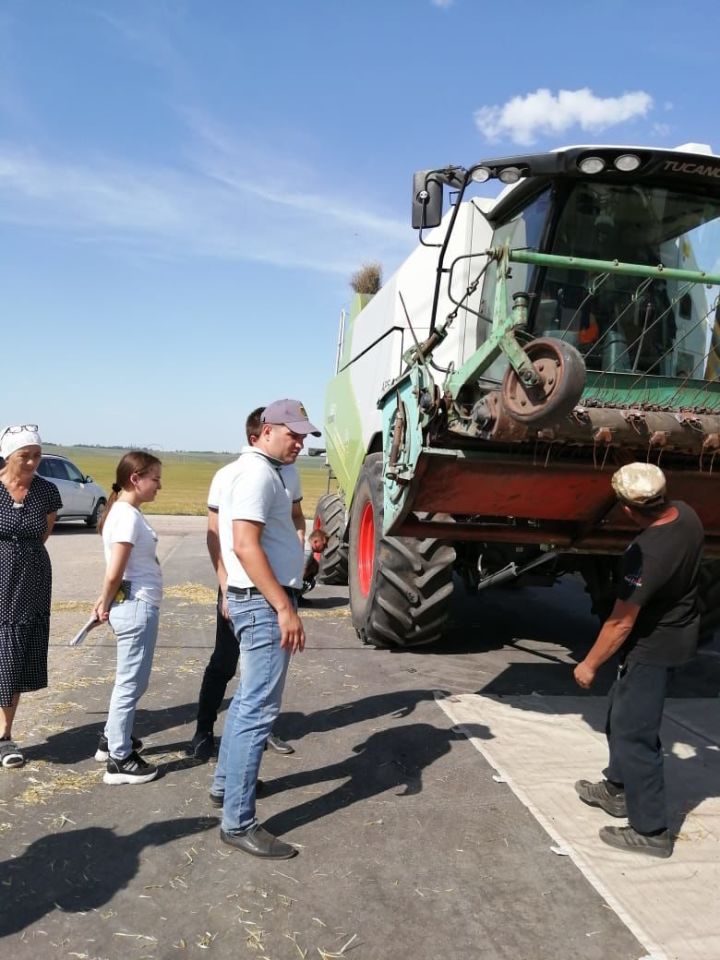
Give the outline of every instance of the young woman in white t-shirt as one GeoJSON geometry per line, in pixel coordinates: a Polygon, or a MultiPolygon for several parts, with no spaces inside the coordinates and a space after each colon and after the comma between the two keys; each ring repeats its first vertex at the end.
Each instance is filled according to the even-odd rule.
{"type": "Polygon", "coordinates": [[[117,669],[106,725],[95,755],[97,761],[106,761],[105,784],[136,784],[148,782],[156,777],[158,770],[138,755],[143,743],[131,735],[137,705],[148,685],[159,625],[159,608],[162,597],[162,574],[156,554],[158,537],[139,509],[142,504],[152,502],[161,488],[161,460],[144,451],[130,451],[120,460],[105,514],[100,525],[106,561],[106,571],[102,591],[94,609],[100,621],[109,621],[117,639],[117,669]]]}

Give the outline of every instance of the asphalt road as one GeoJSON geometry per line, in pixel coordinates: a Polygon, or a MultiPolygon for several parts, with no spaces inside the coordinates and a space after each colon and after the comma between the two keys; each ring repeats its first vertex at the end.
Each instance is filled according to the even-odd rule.
{"type": "MultiPolygon", "coordinates": [[[[50,688],[22,699],[16,733],[29,758],[25,769],[0,773],[0,937],[0,958],[113,958],[251,957],[278,960],[341,956],[361,960],[435,960],[440,957],[527,960],[637,960],[648,953],[568,858],[554,855],[549,837],[463,734],[453,730],[435,695],[474,692],[575,694],[570,665],[592,639],[594,628],[580,587],[571,582],[555,589],[497,590],[473,599],[457,598],[455,630],[443,647],[404,653],[372,650],[359,643],[351,627],[343,588],[317,588],[304,612],[309,647],[293,661],[278,731],[297,747],[290,758],[267,753],[261,774],[268,787],[257,808],[268,828],[301,848],[298,858],[278,864],[259,862],[219,843],[216,811],[208,803],[211,768],[186,761],[182,749],[192,734],[197,691],[214,636],[212,581],[201,518],[156,518],[167,590],[152,681],[138,714],[136,732],[146,743],[145,756],[163,766],[161,779],[139,787],[105,787],[93,755],[113,681],[114,652],[111,632],[100,629],[78,650],[66,647],[99,590],[102,566],[99,538],[78,525],[64,525],[50,541],[55,576],[50,688]]],[[[710,658],[681,677],[682,696],[718,691],[718,661],[710,658]]]]}

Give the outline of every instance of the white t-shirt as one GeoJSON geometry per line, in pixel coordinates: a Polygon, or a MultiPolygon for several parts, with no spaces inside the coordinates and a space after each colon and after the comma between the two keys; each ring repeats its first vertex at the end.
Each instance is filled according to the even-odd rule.
{"type": "Polygon", "coordinates": [[[298,588],[302,587],[302,574],[304,563],[303,549],[292,519],[292,503],[299,498],[299,477],[296,485],[287,483],[287,467],[278,467],[268,458],[254,448],[246,448],[238,459],[228,466],[235,468],[221,479],[221,486],[226,477],[230,481],[220,495],[218,522],[222,559],[228,574],[228,586],[243,587],[254,586],[233,550],[233,520],[249,520],[263,524],[260,543],[276,578],[281,585],[298,588]]]}
{"type": "Polygon", "coordinates": [[[158,536],[139,510],[126,501],[118,500],[112,506],[103,527],[102,535],[106,564],[109,560],[113,543],[129,543],[133,545],[123,576],[131,585],[130,598],[142,600],[154,606],[160,606],[163,587],[161,570],[156,553],[158,536]]]}
{"type": "MultiPolygon", "coordinates": [[[[255,449],[251,446],[246,446],[242,448],[240,457],[218,470],[212,479],[208,494],[207,504],[210,510],[218,511],[222,499],[233,483],[242,455],[255,449]]],[[[300,479],[297,467],[293,464],[285,464],[279,468],[283,480],[291,495],[293,503],[300,502],[302,498],[300,479]]]]}

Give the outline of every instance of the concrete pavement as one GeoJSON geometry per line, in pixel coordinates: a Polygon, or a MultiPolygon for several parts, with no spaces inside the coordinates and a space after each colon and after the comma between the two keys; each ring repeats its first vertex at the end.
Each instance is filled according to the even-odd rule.
{"type": "MultiPolygon", "coordinates": [[[[109,630],[95,630],[83,648],[66,647],[98,591],[103,569],[99,537],[67,524],[49,541],[55,574],[50,688],[23,699],[16,734],[27,749],[28,765],[0,776],[0,956],[99,958],[249,957],[294,960],[306,957],[401,958],[471,957],[538,960],[636,960],[647,952],[569,860],[551,853],[551,839],[508,788],[492,779],[493,770],[435,703],[436,690],[465,693],[505,673],[502,641],[486,660],[458,633],[447,652],[398,654],[362,647],[351,630],[344,589],[318,587],[304,616],[309,648],[293,662],[278,732],[297,746],[290,758],[267,753],[261,773],[269,788],[259,801],[259,815],[270,829],[301,848],[297,859],[277,864],[256,861],[219,843],[216,812],[209,804],[210,767],[189,763],[182,750],[192,733],[197,691],[214,636],[213,580],[205,552],[203,518],[156,518],[167,590],[151,687],[142,702],[135,729],[146,743],[145,756],[163,767],[163,777],[143,787],[108,787],[101,782],[102,768],[92,758],[112,686],[115,644],[109,630]]],[[[472,736],[491,739],[493,731],[477,723],[472,736]]]]}

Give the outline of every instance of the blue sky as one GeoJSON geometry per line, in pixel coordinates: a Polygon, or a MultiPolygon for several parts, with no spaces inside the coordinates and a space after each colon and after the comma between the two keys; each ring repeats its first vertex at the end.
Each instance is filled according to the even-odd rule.
{"type": "Polygon", "coordinates": [[[717,113],[717,4],[701,0],[691,9],[672,1],[483,4],[480,0],[266,0],[265,4],[222,0],[0,0],[0,312],[4,344],[0,394],[0,423],[39,422],[45,440],[63,443],[154,444],[166,449],[237,450],[246,411],[284,395],[301,398],[315,421],[321,421],[325,384],[333,372],[338,315],[349,300],[348,276],[365,261],[380,260],[388,276],[417,243],[408,221],[412,170],[573,143],[639,143],[672,146],[689,141],[709,143],[720,153],[717,113]]]}

